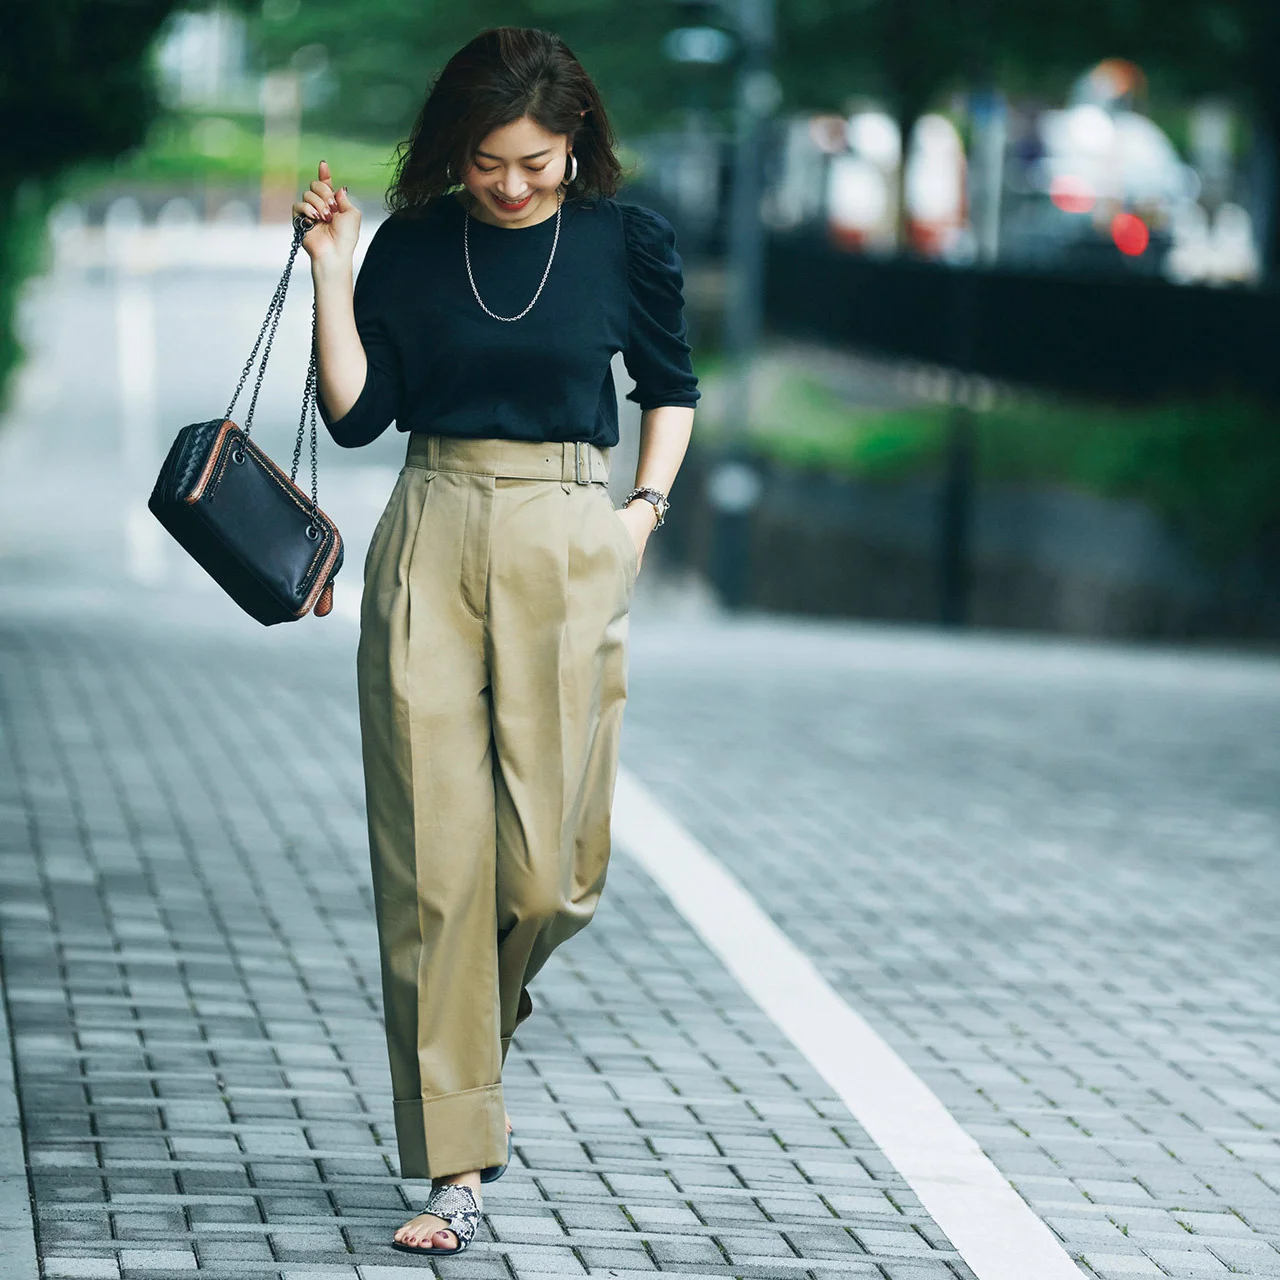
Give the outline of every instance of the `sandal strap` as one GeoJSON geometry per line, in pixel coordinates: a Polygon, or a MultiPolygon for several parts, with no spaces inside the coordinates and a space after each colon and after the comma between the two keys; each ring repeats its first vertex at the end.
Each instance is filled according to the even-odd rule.
{"type": "Polygon", "coordinates": [[[432,1214],[445,1220],[458,1239],[458,1248],[468,1245],[478,1229],[481,1213],[475,1194],[467,1184],[441,1184],[433,1189],[426,1202],[423,1212],[432,1214]]]}

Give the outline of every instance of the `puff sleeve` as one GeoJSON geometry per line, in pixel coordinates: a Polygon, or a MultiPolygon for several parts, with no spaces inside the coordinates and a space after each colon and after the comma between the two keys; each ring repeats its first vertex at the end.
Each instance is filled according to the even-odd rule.
{"type": "Polygon", "coordinates": [[[663,216],[642,206],[621,204],[630,295],[627,344],[623,351],[624,363],[636,386],[626,397],[644,410],[665,405],[695,407],[700,395],[692,368],[683,309],[682,261],[675,248],[675,231],[663,216]]]}
{"type": "Polygon", "coordinates": [[[341,418],[333,419],[317,389],[317,409],[332,438],[342,447],[358,447],[369,443],[382,433],[398,414],[404,386],[401,358],[388,323],[390,292],[395,267],[392,232],[387,219],[379,228],[369,246],[354,286],[353,304],[356,329],[367,358],[366,382],[355,402],[341,418]]]}

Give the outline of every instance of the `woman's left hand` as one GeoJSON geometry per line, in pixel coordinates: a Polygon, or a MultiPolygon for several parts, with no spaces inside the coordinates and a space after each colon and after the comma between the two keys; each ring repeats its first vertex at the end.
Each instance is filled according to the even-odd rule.
{"type": "Polygon", "coordinates": [[[626,528],[636,548],[637,573],[641,565],[646,544],[655,525],[656,513],[652,504],[642,499],[636,499],[627,506],[616,510],[616,514],[626,528]]]}

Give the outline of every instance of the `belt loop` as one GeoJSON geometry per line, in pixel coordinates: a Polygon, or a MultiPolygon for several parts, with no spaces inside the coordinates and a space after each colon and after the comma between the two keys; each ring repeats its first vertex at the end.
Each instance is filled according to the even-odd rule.
{"type": "Polygon", "coordinates": [[[583,478],[583,470],[582,465],[583,461],[584,445],[582,441],[574,441],[574,479],[578,485],[590,483],[590,454],[587,455],[588,474],[586,479],[583,478]]]}

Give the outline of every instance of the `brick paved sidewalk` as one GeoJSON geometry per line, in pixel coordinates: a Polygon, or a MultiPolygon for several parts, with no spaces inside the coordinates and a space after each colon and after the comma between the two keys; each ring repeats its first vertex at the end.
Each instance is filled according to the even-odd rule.
{"type": "Polygon", "coordinates": [[[1280,660],[1257,658],[783,622],[749,621],[736,626],[636,629],[627,747],[629,764],[696,836],[730,864],[792,940],[922,1076],[1075,1255],[1100,1277],[1280,1277],[1280,660]]]}
{"type": "MultiPolygon", "coordinates": [[[[80,600],[0,590],[0,940],[45,1277],[355,1277],[384,1280],[433,1270],[388,1248],[390,1231],[420,1203],[423,1187],[397,1180],[364,847],[349,626],[307,623],[266,633],[198,600],[196,620],[166,619],[153,597],[109,596],[97,614],[80,600]]],[[[486,1227],[463,1259],[435,1261],[448,1277],[607,1276],[877,1277],[881,1280],[972,1280],[902,1182],[823,1084],[725,974],[633,865],[617,857],[597,921],[557,955],[534,989],[537,1010],[508,1062],[509,1104],[517,1132],[515,1168],[486,1190],[486,1227]]]]}

